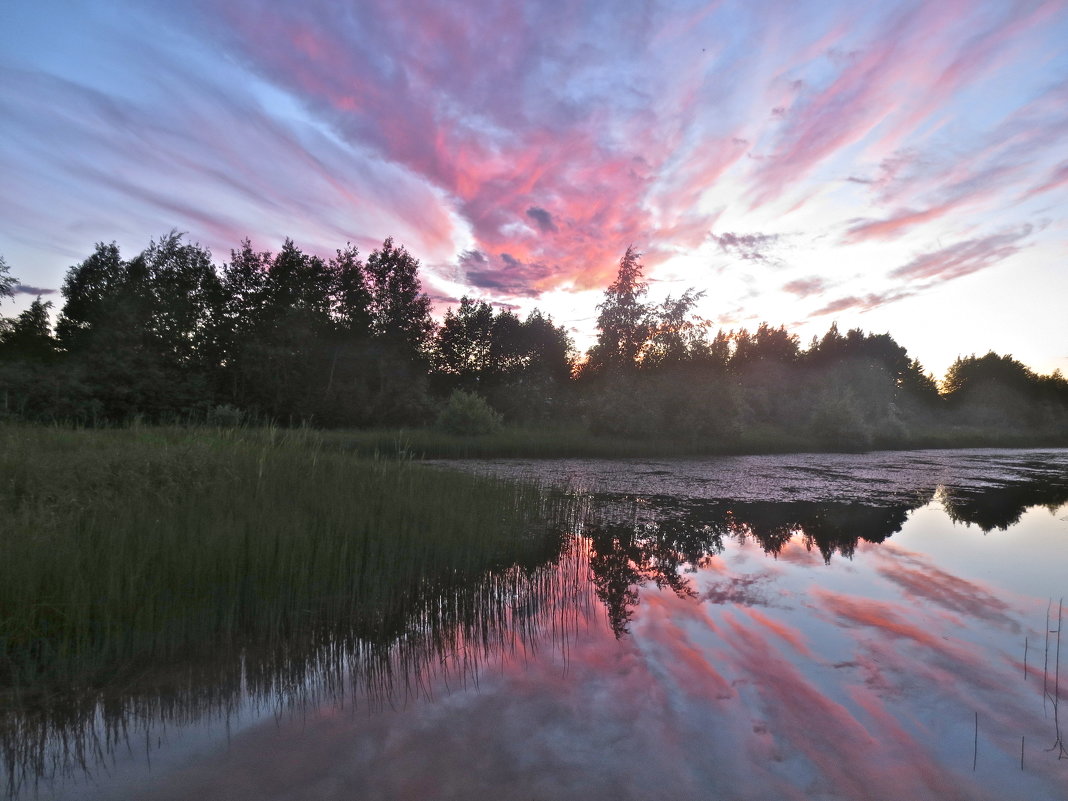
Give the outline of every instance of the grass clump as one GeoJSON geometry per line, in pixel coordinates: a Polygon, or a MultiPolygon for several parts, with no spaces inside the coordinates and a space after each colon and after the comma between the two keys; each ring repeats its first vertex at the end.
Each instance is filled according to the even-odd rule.
{"type": "Polygon", "coordinates": [[[415,593],[433,577],[473,575],[503,561],[514,561],[537,540],[522,533],[544,530],[545,498],[537,489],[422,467],[409,461],[365,458],[323,444],[322,436],[304,430],[139,428],[94,431],[9,425],[0,427],[0,692],[19,692],[43,684],[90,684],[104,677],[212,649],[278,642],[343,626],[348,634],[379,631],[404,593],[415,593]]]}

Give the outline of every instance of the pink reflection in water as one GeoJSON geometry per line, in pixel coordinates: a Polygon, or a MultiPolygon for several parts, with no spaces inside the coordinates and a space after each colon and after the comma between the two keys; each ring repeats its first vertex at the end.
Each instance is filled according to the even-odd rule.
{"type": "MultiPolygon", "coordinates": [[[[265,725],[234,738],[227,754],[198,761],[182,770],[123,788],[115,798],[342,799],[746,799],[1028,799],[1054,801],[1068,797],[1068,761],[1046,752],[1055,732],[1042,700],[1042,652],[1031,651],[1029,675],[1023,678],[1023,637],[1040,644],[1044,617],[1035,618],[1036,598],[1021,599],[914,548],[861,545],[852,560],[837,559],[829,566],[795,537],[775,560],[753,543],[730,547],[689,577],[695,597],[681,597],[668,589],[642,587],[629,636],[616,640],[587,588],[588,612],[512,634],[455,673],[444,667],[424,675],[425,694],[375,711],[330,707],[265,725]],[[1025,738],[1025,770],[1019,769],[1021,738],[1025,738]]],[[[1068,521],[1026,516],[1021,524],[1068,536],[1068,521]]],[[[587,549],[560,570],[588,570],[587,549]]],[[[459,637],[456,652],[478,652],[480,642],[459,637]]],[[[903,537],[928,520],[921,515],[905,524],[903,537]]],[[[575,593],[574,581],[560,580],[557,587],[575,593]]],[[[547,606],[563,611],[576,597],[547,606]]],[[[976,537],[977,550],[995,541],[976,537]]]]}

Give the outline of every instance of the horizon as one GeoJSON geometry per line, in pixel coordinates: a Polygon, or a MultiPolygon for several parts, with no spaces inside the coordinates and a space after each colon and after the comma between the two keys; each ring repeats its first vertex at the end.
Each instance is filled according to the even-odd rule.
{"type": "Polygon", "coordinates": [[[890,334],[938,378],[959,355],[1008,354],[1040,373],[1068,372],[1068,271],[1067,162],[1058,148],[1068,130],[1068,8],[1058,3],[891,3],[869,13],[840,4],[671,4],[593,4],[561,13],[539,2],[511,9],[367,3],[346,11],[318,2],[266,12],[251,0],[224,3],[125,4],[87,10],[53,2],[15,2],[1,11],[0,102],[8,125],[0,165],[7,178],[0,248],[22,293],[0,311],[9,316],[41,293],[54,301],[67,268],[89,256],[96,241],[117,241],[127,259],[173,227],[211,249],[218,264],[247,236],[257,248],[276,251],[287,236],[308,253],[327,255],[351,240],[365,257],[389,235],[421,261],[423,286],[441,314],[464,294],[526,313],[537,306],[571,331],[581,352],[593,342],[596,307],[628,244],[641,250],[652,301],[693,287],[708,293],[697,311],[725,330],[782,324],[805,345],[832,325],[890,334]]]}

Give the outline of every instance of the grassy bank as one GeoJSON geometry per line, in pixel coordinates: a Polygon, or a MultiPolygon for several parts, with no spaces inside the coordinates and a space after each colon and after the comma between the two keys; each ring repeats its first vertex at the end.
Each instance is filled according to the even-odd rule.
{"type": "Polygon", "coordinates": [[[88,684],[150,664],[218,648],[277,642],[296,636],[314,636],[342,624],[350,636],[379,636],[391,626],[401,634],[406,621],[394,608],[400,599],[434,580],[450,580],[500,564],[542,558],[547,515],[545,496],[536,489],[421,467],[405,460],[364,458],[324,444],[323,436],[306,431],[143,428],[93,431],[11,425],[0,427],[0,686],[10,691],[60,683],[88,684]]]}
{"type": "Polygon", "coordinates": [[[791,432],[768,426],[754,426],[730,438],[631,438],[596,435],[581,426],[533,428],[506,427],[495,433],[472,436],[457,435],[430,428],[356,430],[323,432],[323,440],[328,446],[370,455],[402,456],[409,458],[658,458],[727,455],[937,448],[1036,447],[1068,447],[1068,431],[1058,436],[967,427],[917,429],[904,437],[879,439],[863,447],[852,447],[848,441],[831,444],[806,432],[791,432]]]}

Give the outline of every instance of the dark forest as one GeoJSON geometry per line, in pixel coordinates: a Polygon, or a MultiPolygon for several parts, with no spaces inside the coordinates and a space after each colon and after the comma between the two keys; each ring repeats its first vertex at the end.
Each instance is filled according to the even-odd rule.
{"type": "MultiPolygon", "coordinates": [[[[715,331],[694,312],[702,293],[693,289],[659,303],[649,302],[639,252],[629,248],[598,309],[596,345],[579,355],[566,329],[536,310],[522,318],[510,310],[465,297],[436,323],[419,278],[419,261],[390,238],[365,258],[350,244],[327,260],[304,252],[288,239],[278,253],[259,252],[246,239],[219,268],[208,250],[173,231],[128,260],[114,243],[102,244],[67,272],[54,328],[51,303],[39,298],[16,317],[0,319],[0,419],[106,425],[132,422],[310,425],[323,428],[385,428],[430,426],[465,437],[509,427],[580,427],[592,435],[631,439],[689,440],[722,450],[819,448],[853,450],[933,444],[1065,444],[1068,440],[1068,381],[1058,372],[1040,376],[1012,356],[992,353],[959,357],[939,382],[889,334],[831,328],[806,346],[784,327],[762,322],[755,330],[715,331]]],[[[13,270],[0,261],[0,294],[11,295],[13,270]]]]}

